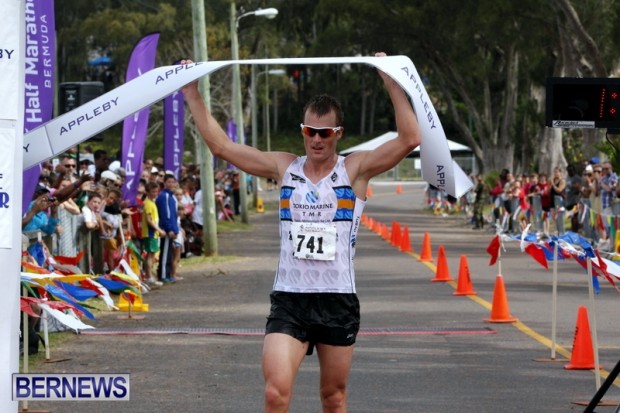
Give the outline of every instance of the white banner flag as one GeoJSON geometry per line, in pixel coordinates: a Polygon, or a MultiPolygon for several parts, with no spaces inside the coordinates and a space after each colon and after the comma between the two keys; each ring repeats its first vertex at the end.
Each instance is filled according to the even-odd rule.
{"type": "Polygon", "coordinates": [[[0,33],[0,88],[2,99],[0,99],[0,149],[0,200],[0,249],[11,249],[13,245],[14,229],[14,208],[21,208],[21,200],[16,197],[14,181],[16,131],[20,99],[19,98],[20,89],[23,89],[23,79],[19,78],[21,72],[19,64],[23,61],[19,55],[20,45],[20,26],[15,19],[20,13],[20,5],[18,1],[1,2],[0,33]]]}
{"type": "Polygon", "coordinates": [[[18,56],[20,37],[19,24],[12,19],[19,15],[20,5],[18,1],[6,1],[1,3],[2,7],[0,30],[0,74],[0,91],[2,91],[2,99],[0,99],[0,119],[17,119],[17,114],[20,108],[14,103],[18,102],[19,88],[15,85],[21,85],[19,77],[18,56]]]}
{"type": "Polygon", "coordinates": [[[199,62],[182,66],[167,66],[154,69],[91,101],[49,122],[26,135],[24,141],[24,168],[29,167],[64,151],[119,122],[128,116],[162,99],[190,82],[226,66],[234,64],[291,65],[326,64],[368,64],[381,70],[394,79],[407,93],[410,97],[420,125],[422,136],[421,149],[422,177],[431,184],[458,198],[470,189],[473,185],[465,173],[452,159],[443,127],[413,63],[407,56],[389,56],[385,57],[338,57],[314,58],[261,59],[234,61],[199,62]]]}
{"type": "Polygon", "coordinates": [[[21,204],[15,195],[14,186],[14,169],[13,171],[15,148],[16,134],[14,128],[0,128],[0,159],[0,248],[9,249],[13,247],[13,208],[19,208],[21,204]]]}
{"type": "Polygon", "coordinates": [[[0,182],[0,262],[2,266],[3,289],[6,293],[0,303],[0,312],[2,316],[0,323],[0,365],[2,369],[0,376],[0,412],[18,412],[18,402],[11,399],[11,374],[19,370],[19,322],[20,318],[19,303],[20,280],[19,279],[21,232],[22,157],[20,151],[23,140],[24,84],[24,71],[25,17],[24,0],[0,0],[0,182]]]}

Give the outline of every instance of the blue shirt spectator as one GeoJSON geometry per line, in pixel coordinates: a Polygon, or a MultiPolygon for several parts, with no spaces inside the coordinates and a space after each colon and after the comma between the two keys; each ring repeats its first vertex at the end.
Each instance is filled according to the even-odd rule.
{"type": "Polygon", "coordinates": [[[54,198],[49,197],[49,190],[46,188],[41,186],[35,190],[34,198],[29,205],[22,221],[22,231],[35,231],[40,230],[46,234],[51,235],[55,232],[59,222],[59,220],[56,216],[56,202],[54,198]],[[48,215],[47,210],[52,207],[52,216],[48,215]]]}
{"type": "Polygon", "coordinates": [[[176,188],[177,184],[176,180],[173,175],[167,175],[164,178],[164,188],[157,197],[155,202],[158,209],[159,217],[159,227],[163,229],[166,233],[173,232],[175,235],[179,233],[177,207],[177,201],[174,195],[174,189],[176,188]]]}

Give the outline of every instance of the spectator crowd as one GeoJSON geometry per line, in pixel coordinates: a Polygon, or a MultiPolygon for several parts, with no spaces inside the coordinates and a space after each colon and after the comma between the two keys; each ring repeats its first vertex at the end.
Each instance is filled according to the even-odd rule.
{"type": "MultiPolygon", "coordinates": [[[[121,199],[126,173],[119,161],[111,159],[105,150],[78,154],[75,148],[56,159],[44,163],[33,197],[22,219],[22,227],[29,255],[38,265],[45,266],[47,256],[82,257],[79,265],[82,272],[94,274],[108,273],[116,269],[129,250],[139,256],[137,271],[151,288],[179,281],[178,269],[181,258],[202,254],[202,196],[198,165],[182,165],[177,176],[171,171],[164,170],[162,158],[145,160],[134,200],[121,199]]],[[[620,211],[620,189],[617,175],[608,161],[601,161],[596,157],[579,165],[569,165],[565,170],[556,166],[551,176],[536,173],[515,175],[505,168],[492,182],[480,175],[472,175],[473,189],[459,200],[450,197],[430,185],[427,190],[427,204],[436,211],[464,209],[476,230],[486,227],[498,228],[503,232],[519,234],[526,229],[542,238],[555,234],[562,235],[568,230],[581,234],[600,250],[614,251],[620,211]]],[[[214,186],[217,219],[234,221],[239,212],[239,176],[236,170],[216,170],[214,186]]],[[[248,177],[248,189],[251,190],[252,180],[248,177]]]]}
{"type": "MultiPolygon", "coordinates": [[[[199,169],[196,165],[182,165],[176,177],[175,172],[164,170],[163,159],[145,159],[135,199],[123,199],[122,190],[127,173],[118,160],[111,159],[106,151],[98,150],[93,153],[79,153],[73,149],[58,158],[44,163],[33,197],[22,219],[22,230],[24,237],[24,253],[39,266],[50,267],[49,257],[82,257],[78,265],[82,273],[100,274],[109,273],[119,268],[124,257],[129,262],[130,252],[139,258],[133,260],[133,268],[151,288],[179,281],[178,269],[181,258],[202,254],[202,193],[200,188],[199,169]]],[[[232,221],[239,212],[239,174],[233,170],[217,170],[215,176],[215,194],[218,219],[232,221]]]]}
{"type": "Polygon", "coordinates": [[[435,210],[456,209],[465,210],[475,229],[482,229],[486,226],[496,228],[505,233],[520,234],[526,229],[540,238],[563,234],[569,231],[582,235],[600,250],[607,251],[616,251],[616,232],[620,226],[618,220],[620,213],[620,187],[618,187],[618,177],[609,161],[602,161],[597,156],[579,165],[568,165],[565,170],[560,167],[555,167],[551,176],[541,173],[526,173],[516,176],[507,169],[503,169],[493,183],[481,175],[471,176],[474,186],[472,190],[459,200],[451,199],[433,187],[427,188],[427,204],[435,210]]]}

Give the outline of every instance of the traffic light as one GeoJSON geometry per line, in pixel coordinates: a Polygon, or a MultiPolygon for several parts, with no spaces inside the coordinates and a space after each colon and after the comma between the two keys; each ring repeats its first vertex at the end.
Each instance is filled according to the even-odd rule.
{"type": "MultiPolygon", "coordinates": [[[[59,88],[59,115],[66,113],[98,97],[104,93],[104,86],[103,82],[97,81],[85,81],[83,82],[68,82],[60,83],[59,88]]],[[[100,133],[91,138],[91,140],[102,141],[103,137],[100,133]]]]}
{"type": "Polygon", "coordinates": [[[291,80],[291,82],[298,85],[304,83],[306,78],[306,65],[292,65],[287,67],[287,74],[291,80]]]}
{"type": "Polygon", "coordinates": [[[292,65],[287,67],[287,73],[292,84],[296,86],[297,90],[297,98],[299,101],[303,100],[303,95],[306,89],[306,85],[308,80],[307,74],[308,74],[306,65],[292,65]]]}

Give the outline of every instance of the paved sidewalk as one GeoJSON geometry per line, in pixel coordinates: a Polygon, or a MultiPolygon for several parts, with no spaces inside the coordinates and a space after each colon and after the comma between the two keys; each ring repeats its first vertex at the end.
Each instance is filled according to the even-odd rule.
{"type": "MultiPolygon", "coordinates": [[[[534,358],[548,358],[551,333],[551,273],[520,252],[517,244],[508,246],[501,259],[511,313],[521,321],[515,324],[487,323],[498,267],[489,267],[486,249],[492,235],[489,231],[473,231],[462,216],[438,217],[423,209],[422,185],[402,183],[402,194],[396,194],[396,183],[373,183],[373,196],[367,201],[367,215],[390,226],[393,220],[409,227],[414,253],[402,253],[365,227],[360,230],[356,263],[359,296],[362,306],[362,325],[366,333],[358,338],[350,381],[349,412],[441,412],[580,412],[585,408],[571,402],[589,400],[596,390],[593,371],[569,371],[562,368],[566,362],[534,362],[534,358]],[[434,259],[439,245],[444,245],[451,276],[457,278],[461,256],[466,256],[476,297],[453,297],[455,283],[432,282],[436,265],[417,261],[425,231],[430,234],[434,259]]],[[[221,254],[241,257],[234,262],[201,268],[189,267],[182,269],[183,281],[154,291],[144,298],[151,308],[143,320],[120,320],[117,313],[102,314],[93,324],[100,332],[133,329],[146,334],[79,335],[51,355],[71,360],[40,366],[39,372],[131,373],[131,402],[67,402],[29,403],[30,410],[45,409],[55,412],[262,412],[261,336],[255,333],[264,327],[277,258],[278,245],[277,214],[267,200],[267,212],[251,216],[253,230],[222,234],[219,238],[221,254]]],[[[570,356],[578,305],[588,305],[587,282],[575,263],[561,262],[558,307],[557,342],[564,353],[570,356]]],[[[602,293],[596,297],[596,317],[601,361],[607,372],[619,359],[620,334],[617,321],[618,293],[601,281],[602,293]]],[[[319,413],[317,358],[311,355],[304,361],[296,383],[292,413],[319,413]]],[[[613,385],[605,400],[620,400],[620,390],[613,385]]],[[[613,407],[598,407],[597,412],[614,412],[613,407]]]]}

